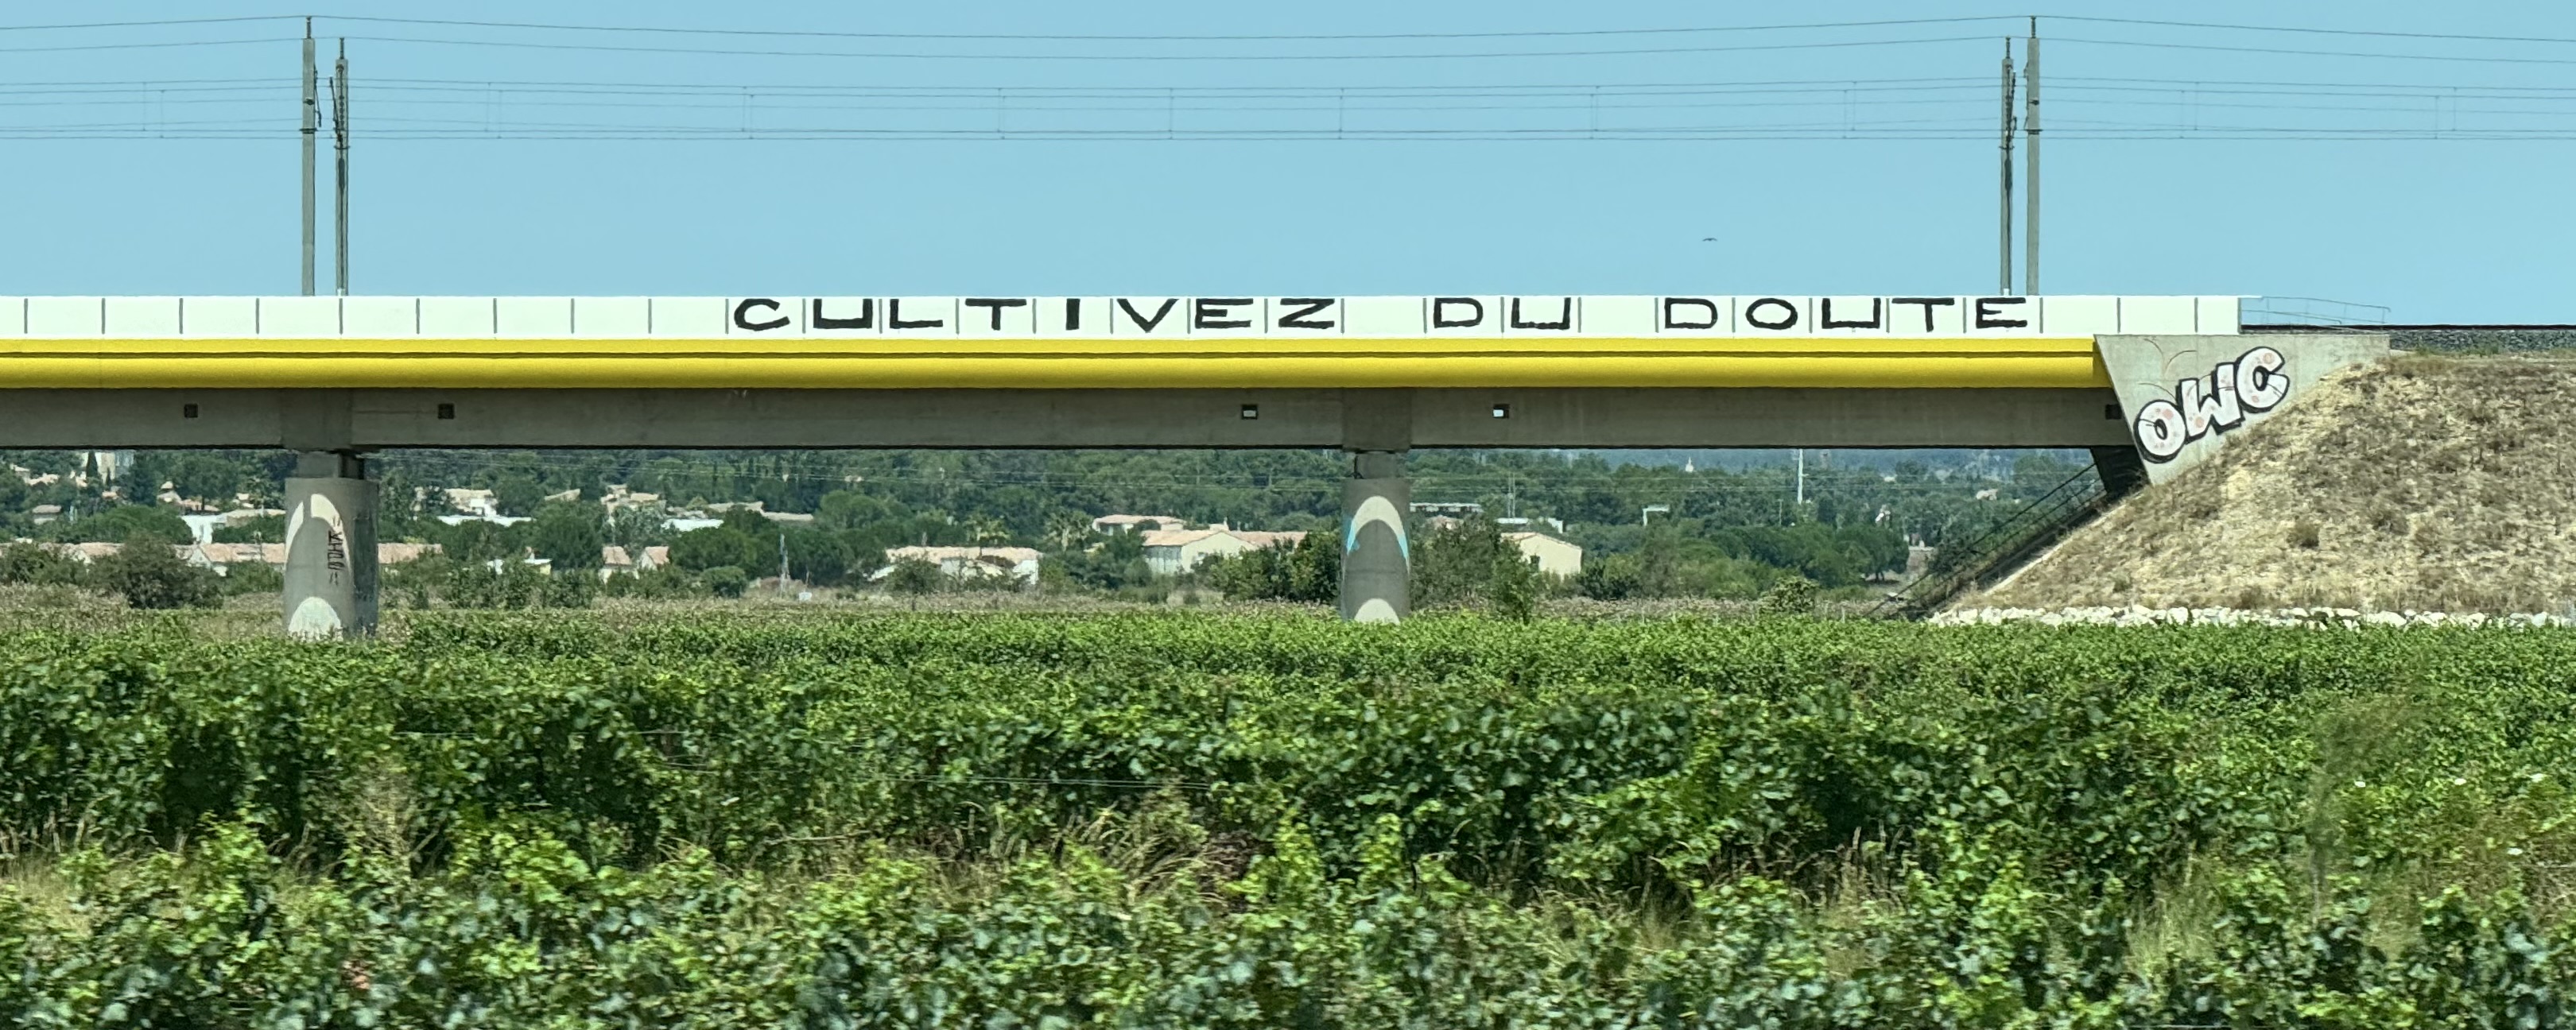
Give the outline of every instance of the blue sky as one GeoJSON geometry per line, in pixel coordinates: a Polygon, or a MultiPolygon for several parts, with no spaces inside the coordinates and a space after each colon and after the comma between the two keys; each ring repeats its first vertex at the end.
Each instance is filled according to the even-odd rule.
{"type": "MultiPolygon", "coordinates": [[[[1112,41],[645,35],[331,21],[334,14],[603,25],[982,35],[1231,35],[1519,32],[1762,25],[2022,13],[1954,3],[1374,3],[1316,0],[1293,5],[960,3],[930,5],[545,3],[317,4],[322,34],[352,36],[356,293],[641,294],[1955,293],[1990,290],[1995,274],[1996,77],[2006,20],[1776,31],[1372,40],[1112,41]],[[1026,138],[1044,130],[1154,132],[1271,134],[1274,139],[1026,138]],[[712,49],[999,55],[931,58],[682,53],[712,49]],[[1686,128],[1707,139],[1615,139],[1639,127],[1686,128]],[[926,140],[851,136],[888,128],[951,134],[926,140]],[[1347,139],[1371,128],[1443,138],[1347,139]],[[800,128],[836,138],[774,138],[800,128]]],[[[2046,19],[2045,292],[2303,295],[2390,306],[2397,321],[2574,322],[2570,140],[2472,135],[2576,136],[2576,45],[2272,33],[2046,19]]],[[[0,293],[293,293],[297,286],[295,31],[288,22],[3,32],[8,197],[0,293]]],[[[2050,5],[2039,14],[2576,39],[2576,5],[2172,2],[2050,5]]],[[[15,4],[9,24],[275,14],[296,9],[227,3],[15,4]]],[[[328,286],[328,147],[324,148],[323,278],[328,286]]]]}

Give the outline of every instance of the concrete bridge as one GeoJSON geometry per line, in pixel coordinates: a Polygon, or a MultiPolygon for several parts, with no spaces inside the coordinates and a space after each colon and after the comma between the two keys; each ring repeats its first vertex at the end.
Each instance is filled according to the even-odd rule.
{"type": "Polygon", "coordinates": [[[2038,447],[2090,449],[2117,489],[2167,477],[2333,368],[2386,353],[2385,336],[2239,334],[2235,297],[1706,296],[1130,297],[0,297],[0,446],[23,448],[288,448],[302,455],[288,488],[287,622],[299,634],[365,633],[375,622],[374,494],[364,456],[393,448],[1337,448],[1349,453],[1342,613],[1351,619],[1397,619],[1408,611],[1403,453],[1416,447],[2038,447]]]}

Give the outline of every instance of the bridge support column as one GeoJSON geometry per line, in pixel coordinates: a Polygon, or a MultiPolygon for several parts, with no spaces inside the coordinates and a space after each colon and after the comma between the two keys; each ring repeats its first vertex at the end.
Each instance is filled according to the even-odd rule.
{"type": "Polygon", "coordinates": [[[1405,454],[1400,451],[1351,451],[1351,474],[1345,481],[1343,512],[1343,546],[1339,590],[1339,611],[1345,622],[1398,622],[1409,614],[1410,566],[1405,524],[1410,492],[1403,468],[1405,454]]]}
{"type": "Polygon", "coordinates": [[[300,452],[295,475],[285,480],[287,514],[284,609],[287,633],[298,638],[319,639],[366,636],[374,632],[378,615],[377,516],[378,484],[365,478],[364,461],[359,454],[330,451],[300,452]]]}

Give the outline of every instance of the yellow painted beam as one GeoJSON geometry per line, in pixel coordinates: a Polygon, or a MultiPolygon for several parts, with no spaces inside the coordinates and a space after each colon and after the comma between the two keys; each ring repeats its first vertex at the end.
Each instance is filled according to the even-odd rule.
{"type": "Polygon", "coordinates": [[[2111,385],[2090,337],[1998,338],[1335,338],[718,338],[456,338],[0,338],[0,388],[1033,388],[1762,387],[1863,388],[2085,388],[2111,385]]]}

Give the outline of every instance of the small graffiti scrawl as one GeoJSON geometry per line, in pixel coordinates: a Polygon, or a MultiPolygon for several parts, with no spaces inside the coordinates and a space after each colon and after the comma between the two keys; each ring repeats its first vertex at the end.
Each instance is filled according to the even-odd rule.
{"type": "Polygon", "coordinates": [[[2246,351],[2236,361],[2219,363],[2209,375],[2179,381],[2172,401],[2160,397],[2145,404],[2138,413],[2133,426],[2136,439],[2146,459],[2159,463],[2171,461],[2189,444],[2215,432],[2223,433],[2242,424],[2248,415],[2269,411],[2284,401],[2291,387],[2284,357],[2274,348],[2259,346],[2246,351]]]}

